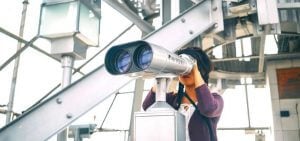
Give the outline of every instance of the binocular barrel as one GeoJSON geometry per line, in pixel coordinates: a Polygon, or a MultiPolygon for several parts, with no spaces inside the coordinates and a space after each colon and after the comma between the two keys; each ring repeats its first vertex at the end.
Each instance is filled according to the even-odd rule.
{"type": "Polygon", "coordinates": [[[108,72],[114,75],[126,74],[137,73],[141,73],[140,75],[152,74],[156,75],[157,74],[170,73],[178,75],[182,75],[187,74],[191,71],[195,62],[193,58],[188,55],[182,54],[183,55],[178,55],[167,50],[161,47],[148,43],[144,41],[136,41],[128,43],[114,46],[109,49],[105,57],[105,65],[108,72]]]}

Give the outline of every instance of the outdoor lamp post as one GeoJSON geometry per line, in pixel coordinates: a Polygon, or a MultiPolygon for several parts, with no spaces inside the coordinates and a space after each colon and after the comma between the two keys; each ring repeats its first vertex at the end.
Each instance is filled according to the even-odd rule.
{"type": "MultiPolygon", "coordinates": [[[[39,28],[38,32],[40,37],[45,38],[51,41],[51,55],[56,58],[60,59],[62,64],[63,72],[62,81],[61,85],[63,89],[71,83],[72,70],[75,59],[85,59],[88,46],[98,46],[99,42],[100,22],[100,18],[101,0],[44,0],[41,6],[40,19],[39,24],[39,28]]],[[[67,129],[66,129],[57,135],[57,141],[67,141],[67,129]]]]}
{"type": "Polygon", "coordinates": [[[41,5],[41,9],[39,27],[39,33],[40,37],[45,38],[51,40],[51,54],[57,58],[60,58],[65,55],[69,55],[74,57],[76,59],[84,59],[86,55],[86,51],[88,46],[98,46],[99,42],[100,22],[100,5],[101,0],[44,0],[43,4],[41,5]]]}

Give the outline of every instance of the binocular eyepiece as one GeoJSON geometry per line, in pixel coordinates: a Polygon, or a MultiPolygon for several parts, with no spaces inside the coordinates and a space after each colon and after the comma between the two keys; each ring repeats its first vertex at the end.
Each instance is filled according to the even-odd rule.
{"type": "Polygon", "coordinates": [[[127,74],[133,74],[141,76],[146,75],[155,75],[165,73],[172,73],[177,75],[181,75],[188,74],[192,69],[195,62],[193,58],[188,55],[184,54],[178,55],[171,52],[161,47],[148,43],[144,41],[136,41],[111,47],[108,51],[105,57],[105,65],[108,72],[114,75],[127,74]]]}

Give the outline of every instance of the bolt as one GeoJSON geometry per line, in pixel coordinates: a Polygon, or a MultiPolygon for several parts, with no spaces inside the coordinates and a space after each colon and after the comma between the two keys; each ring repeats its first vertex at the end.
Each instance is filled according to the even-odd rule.
{"type": "Polygon", "coordinates": [[[218,23],[215,23],[214,26],[214,28],[218,28],[218,23]]]}
{"type": "Polygon", "coordinates": [[[186,20],[183,18],[181,20],[182,23],[185,23],[186,20]]]}
{"type": "Polygon", "coordinates": [[[69,119],[72,118],[73,115],[70,113],[69,113],[65,116],[69,119]]]}
{"type": "Polygon", "coordinates": [[[57,104],[61,104],[62,102],[63,101],[59,98],[56,99],[57,104]]]}
{"type": "Polygon", "coordinates": [[[219,8],[215,7],[214,6],[213,11],[215,11],[219,8]]]}
{"type": "Polygon", "coordinates": [[[189,32],[189,34],[193,35],[191,34],[195,33],[191,30],[189,32]]]}

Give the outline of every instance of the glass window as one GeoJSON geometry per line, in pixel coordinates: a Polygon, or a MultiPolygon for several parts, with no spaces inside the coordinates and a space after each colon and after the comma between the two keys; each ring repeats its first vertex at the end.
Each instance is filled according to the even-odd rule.
{"type": "Polygon", "coordinates": [[[267,93],[265,88],[255,88],[255,86],[253,85],[248,85],[248,93],[250,112],[251,125],[254,127],[270,127],[272,119],[271,98],[270,95],[267,93]]]}
{"type": "MultiPolygon", "coordinates": [[[[250,122],[249,126],[248,119],[247,107],[246,98],[246,85],[238,85],[233,89],[227,89],[222,96],[224,100],[224,109],[220,121],[218,125],[219,130],[218,131],[218,137],[220,141],[225,141],[229,140],[234,141],[241,141],[239,140],[248,141],[253,141],[257,138],[258,130],[248,131],[244,129],[250,126],[254,128],[267,128],[271,127],[271,117],[272,119],[270,97],[266,92],[265,88],[257,88],[253,85],[247,85],[248,95],[249,110],[250,122]]],[[[272,138],[271,133],[271,129],[267,130],[263,130],[263,134],[265,135],[266,140],[270,140],[272,138]]]]}
{"type": "Polygon", "coordinates": [[[224,107],[221,119],[220,120],[218,127],[248,127],[248,122],[247,109],[245,93],[245,89],[243,85],[238,85],[234,88],[236,89],[226,89],[222,96],[224,100],[224,107]]]}
{"type": "Polygon", "coordinates": [[[131,107],[133,100],[133,95],[132,93],[130,94],[118,94],[113,105],[105,122],[103,126],[103,128],[114,129],[121,129],[125,130],[130,128],[129,127],[131,115],[132,105],[131,107]]]}

